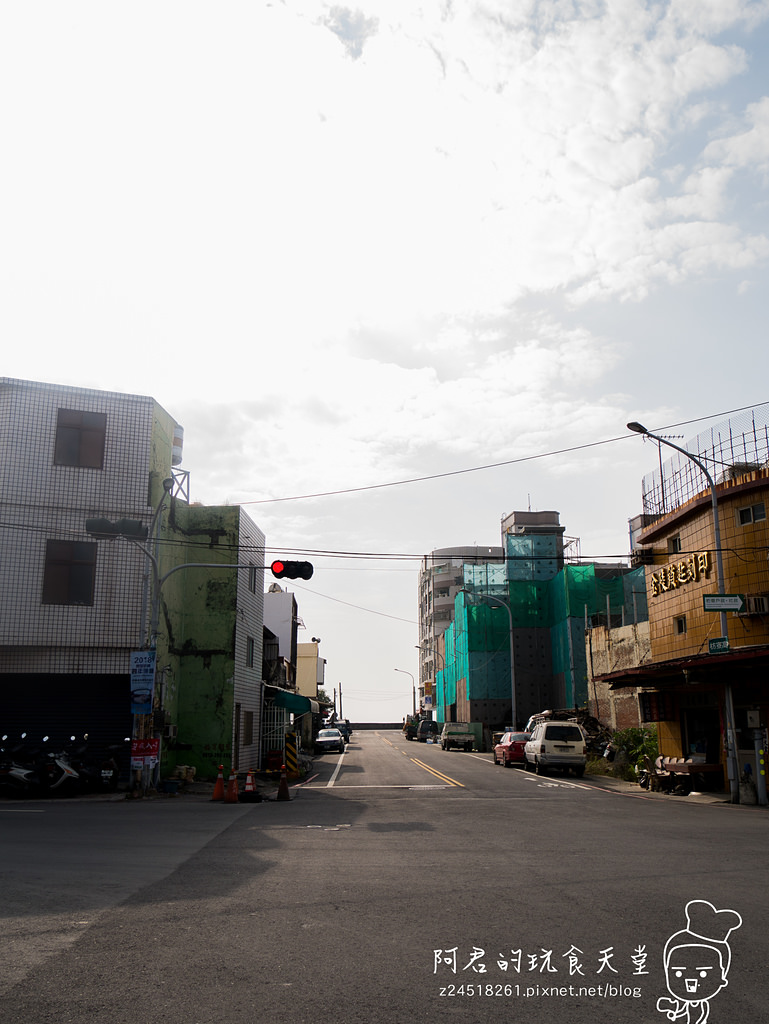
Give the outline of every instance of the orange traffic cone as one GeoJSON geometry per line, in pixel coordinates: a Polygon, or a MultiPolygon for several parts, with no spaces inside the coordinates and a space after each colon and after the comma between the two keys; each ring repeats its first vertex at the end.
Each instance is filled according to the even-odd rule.
{"type": "Polygon", "coordinates": [[[247,774],[247,778],[244,792],[240,794],[240,802],[257,803],[262,801],[262,797],[255,784],[255,780],[253,771],[249,770],[247,774]]]}
{"type": "Polygon", "coordinates": [[[212,798],[212,801],[224,800],[224,794],[223,766],[220,764],[212,798]]]}
{"type": "Polygon", "coordinates": [[[231,770],[224,799],[225,803],[238,803],[238,781],[234,769],[231,770]]]}
{"type": "Polygon", "coordinates": [[[286,767],[284,763],[281,767],[281,775],[276,798],[279,801],[286,801],[290,800],[290,796],[287,782],[286,767]]]}

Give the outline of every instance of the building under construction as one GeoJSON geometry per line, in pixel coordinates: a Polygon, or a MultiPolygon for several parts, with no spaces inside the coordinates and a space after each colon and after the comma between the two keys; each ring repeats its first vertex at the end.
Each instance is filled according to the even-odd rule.
{"type": "Polygon", "coordinates": [[[441,721],[481,721],[492,729],[510,725],[522,728],[530,716],[546,708],[579,708],[587,703],[586,629],[597,624],[621,625],[647,619],[644,570],[621,564],[580,563],[575,542],[565,538],[558,511],[540,512],[514,512],[502,520],[503,562],[481,565],[476,562],[463,566],[464,585],[456,591],[452,619],[438,643],[440,669],[436,681],[436,718],[441,721]]]}

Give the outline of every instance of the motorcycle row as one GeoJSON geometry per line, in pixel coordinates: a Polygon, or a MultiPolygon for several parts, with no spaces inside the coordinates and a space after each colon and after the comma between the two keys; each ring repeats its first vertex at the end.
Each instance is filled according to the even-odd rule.
{"type": "Polygon", "coordinates": [[[80,741],[71,735],[69,743],[58,749],[54,748],[46,735],[35,745],[24,732],[18,741],[12,741],[8,735],[2,736],[0,751],[0,797],[23,797],[27,798],[72,795],[90,792],[113,792],[117,790],[120,776],[118,753],[126,748],[123,743],[97,749],[90,748],[87,733],[80,741]]]}

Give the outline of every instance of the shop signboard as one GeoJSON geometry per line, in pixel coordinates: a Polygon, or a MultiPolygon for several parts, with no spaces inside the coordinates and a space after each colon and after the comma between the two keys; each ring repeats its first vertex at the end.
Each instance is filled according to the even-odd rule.
{"type": "Polygon", "coordinates": [[[134,770],[140,770],[154,767],[158,762],[160,750],[160,738],[150,738],[148,739],[133,739],[131,745],[131,768],[134,770]]]}

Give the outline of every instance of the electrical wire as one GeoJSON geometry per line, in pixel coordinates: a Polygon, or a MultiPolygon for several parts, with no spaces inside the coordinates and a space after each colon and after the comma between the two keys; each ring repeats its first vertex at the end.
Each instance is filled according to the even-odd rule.
{"type": "Polygon", "coordinates": [[[331,601],[337,603],[368,613],[406,623],[410,625],[419,625],[418,621],[395,616],[339,599],[302,586],[297,585],[295,581],[291,581],[292,587],[331,601]]]}
{"type": "MultiPolygon", "coordinates": [[[[631,433],[615,437],[565,448],[485,465],[383,483],[319,492],[271,498],[246,500],[238,503],[242,505],[276,503],[342,495],[425,482],[515,465],[560,455],[568,454],[622,441],[635,436],[631,433]]],[[[764,402],[655,428],[654,433],[709,420],[734,415],[740,412],[761,407],[769,402],[764,402]]]]}
{"type": "MultiPolygon", "coordinates": [[[[240,502],[241,505],[263,504],[339,495],[406,485],[498,468],[590,449],[634,437],[634,433],[490,464],[384,483],[279,498],[261,499],[240,502]]],[[[421,561],[429,556],[425,553],[370,552],[295,548],[217,543],[216,550],[220,552],[232,551],[244,555],[252,554],[266,560],[268,552],[286,558],[290,554],[312,557],[385,561],[421,561]]],[[[759,408],[769,403],[763,402],[671,424],[656,428],[654,433],[733,415],[748,410],[759,408]]],[[[161,538],[159,542],[164,547],[184,547],[189,550],[211,550],[211,539],[175,538],[161,538]]],[[[0,522],[2,528],[50,534],[50,526],[33,526],[27,523],[0,522]]],[[[624,560],[629,556],[622,554],[581,555],[568,561],[572,564],[608,559],[624,560]]],[[[92,514],[92,508],[80,509],[51,507],[45,510],[65,512],[70,516],[74,513],[92,514]]],[[[518,556],[523,560],[535,561],[549,556],[518,556]]],[[[81,531],[63,530],[75,536],[82,537],[81,531]]],[[[4,502],[6,508],[19,507],[4,502]]],[[[114,509],[112,514],[122,514],[114,509]]]]}

